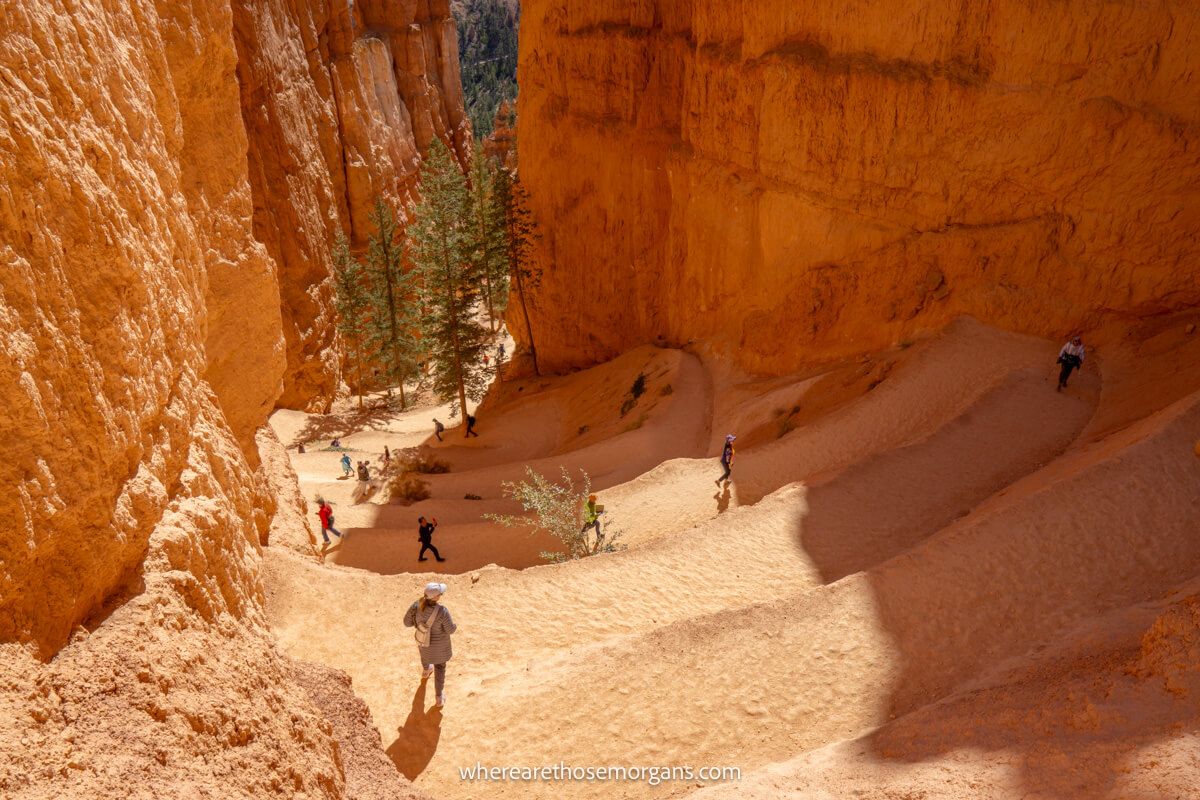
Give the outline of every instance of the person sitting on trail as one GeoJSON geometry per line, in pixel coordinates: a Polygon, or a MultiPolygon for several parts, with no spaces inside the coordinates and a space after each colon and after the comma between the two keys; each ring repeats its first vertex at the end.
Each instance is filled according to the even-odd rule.
{"type": "Polygon", "coordinates": [[[723,482],[728,482],[731,476],[732,465],[734,458],[734,447],[733,443],[736,437],[733,433],[726,436],[720,462],[723,468],[723,475],[715,481],[719,488],[723,482]]]}
{"type": "Polygon", "coordinates": [[[435,425],[435,435],[439,442],[443,441],[442,434],[445,430],[445,425],[435,418],[434,417],[433,421],[435,425]]]}
{"type": "Polygon", "coordinates": [[[432,535],[438,524],[436,517],[429,523],[422,515],[418,520],[419,527],[418,536],[421,547],[419,554],[418,561],[427,561],[425,554],[426,550],[432,551],[437,562],[443,562],[447,560],[440,556],[439,551],[432,544],[432,535]]]}
{"type": "Polygon", "coordinates": [[[348,454],[344,453],[340,461],[345,477],[349,477],[352,473],[352,464],[350,456],[348,454]]]}
{"type": "Polygon", "coordinates": [[[599,517],[603,512],[603,507],[596,507],[597,495],[591,494],[584,505],[584,519],[585,523],[580,533],[586,534],[589,529],[593,528],[596,530],[598,543],[602,541],[603,539],[599,517]]]}
{"type": "Polygon", "coordinates": [[[452,658],[452,647],[451,636],[457,629],[448,608],[438,603],[447,590],[447,585],[440,583],[432,582],[426,585],[423,596],[410,606],[404,617],[405,627],[416,627],[415,637],[417,641],[421,666],[421,682],[426,681],[432,672],[435,677],[436,706],[440,708],[445,706],[446,700],[444,688],[447,662],[452,658]]]}
{"type": "Polygon", "coordinates": [[[466,414],[466,430],[465,437],[475,436],[478,437],[479,435],[474,429],[476,422],[476,418],[470,414],[466,414]]]}
{"type": "Polygon", "coordinates": [[[1061,391],[1067,386],[1067,382],[1072,371],[1081,367],[1085,358],[1085,350],[1080,336],[1076,336],[1061,348],[1057,362],[1061,367],[1057,391],[1061,391]]]}
{"type": "Polygon", "coordinates": [[[334,520],[331,506],[323,499],[318,499],[318,510],[317,514],[320,520],[324,545],[330,544],[328,533],[332,532],[340,538],[343,538],[343,533],[337,530],[334,526],[334,520]]]}
{"type": "Polygon", "coordinates": [[[305,446],[303,442],[297,445],[297,450],[299,454],[305,454],[306,452],[305,446]]]}
{"type": "Polygon", "coordinates": [[[336,438],[331,441],[330,448],[336,450],[341,448],[340,438],[336,438]]]}

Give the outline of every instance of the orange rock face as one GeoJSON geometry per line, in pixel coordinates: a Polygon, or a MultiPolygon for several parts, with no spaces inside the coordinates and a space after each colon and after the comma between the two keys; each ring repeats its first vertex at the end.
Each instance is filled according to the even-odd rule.
{"type": "Polygon", "coordinates": [[[326,407],[336,388],[338,369],[329,275],[331,245],[339,228],[361,247],[371,231],[367,216],[378,194],[400,209],[412,198],[421,158],[435,135],[450,142],[464,160],[471,142],[463,106],[455,26],[446,0],[416,3],[393,0],[342,0],[253,2],[232,0],[243,116],[249,139],[250,182],[254,198],[254,232],[278,265],[287,360],[281,406],[314,409],[326,407]]]}
{"type": "Polygon", "coordinates": [[[783,371],[797,364],[880,347],[966,313],[1015,330],[1052,335],[1097,325],[1106,314],[1155,314],[1200,301],[1197,232],[1200,228],[1200,84],[1192,79],[1200,59],[1200,12],[1195,5],[1080,3],[1050,8],[1011,0],[980,3],[676,0],[639,3],[531,0],[522,6],[520,164],[542,227],[543,284],[532,301],[534,329],[555,331],[538,344],[543,363],[553,368],[600,360],[641,342],[705,340],[754,371],[783,371]]]}
{"type": "MultiPolygon", "coordinates": [[[[0,797],[268,796],[342,797],[348,791],[334,726],[292,678],[292,665],[276,651],[263,619],[259,540],[267,534],[274,505],[259,472],[255,433],[275,404],[294,356],[313,341],[317,357],[331,338],[288,336],[285,353],[284,322],[309,332],[323,323],[319,268],[296,276],[304,257],[323,258],[322,238],[342,212],[337,175],[319,162],[340,152],[302,89],[281,81],[270,101],[280,137],[268,156],[265,130],[245,127],[246,96],[239,84],[239,39],[249,22],[225,0],[171,3],[33,0],[0,6],[0,383],[5,397],[0,423],[0,702],[0,797]],[[314,305],[280,311],[290,293],[310,291],[314,305]]],[[[259,56],[280,67],[312,55],[302,46],[299,6],[265,3],[256,8],[278,37],[260,42],[259,56]]]]}

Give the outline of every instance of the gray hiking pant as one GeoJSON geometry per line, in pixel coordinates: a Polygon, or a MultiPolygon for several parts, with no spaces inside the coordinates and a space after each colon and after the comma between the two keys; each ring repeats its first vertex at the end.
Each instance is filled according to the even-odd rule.
{"type": "MultiPolygon", "coordinates": [[[[442,663],[434,665],[434,681],[435,695],[440,696],[444,690],[446,670],[446,663],[442,663]]],[[[429,665],[423,663],[422,667],[428,667],[429,665]]]]}

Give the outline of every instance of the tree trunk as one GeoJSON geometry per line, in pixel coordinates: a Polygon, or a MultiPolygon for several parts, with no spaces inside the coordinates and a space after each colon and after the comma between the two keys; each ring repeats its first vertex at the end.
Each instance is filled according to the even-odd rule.
{"type": "Polygon", "coordinates": [[[517,264],[514,269],[514,276],[516,280],[517,286],[522,308],[522,313],[527,331],[531,356],[535,375],[540,376],[540,371],[537,358],[536,347],[534,341],[522,278],[520,265],[517,264]]]}
{"type": "Polygon", "coordinates": [[[358,407],[361,412],[363,409],[363,392],[362,369],[361,343],[356,343],[355,351],[356,353],[356,361],[358,377],[358,407]]]}
{"type": "MultiPolygon", "coordinates": [[[[482,260],[485,291],[488,310],[489,330],[494,333],[496,329],[495,321],[496,323],[492,293],[489,256],[484,255],[482,260]]],[[[479,233],[481,242],[486,243],[487,239],[486,223],[481,213],[479,220],[479,233]]],[[[480,198],[478,208],[483,209],[482,198],[480,198]]]]}

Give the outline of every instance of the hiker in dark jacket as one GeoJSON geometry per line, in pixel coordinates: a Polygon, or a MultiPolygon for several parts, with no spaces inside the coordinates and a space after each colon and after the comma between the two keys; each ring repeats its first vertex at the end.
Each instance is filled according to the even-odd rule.
{"type": "Polygon", "coordinates": [[[435,418],[433,420],[435,427],[435,435],[439,442],[443,441],[442,434],[445,430],[445,425],[435,418]]]}
{"type": "Polygon", "coordinates": [[[422,669],[421,680],[426,681],[432,672],[435,677],[436,706],[444,707],[446,700],[444,691],[446,664],[452,657],[451,635],[458,630],[448,609],[439,602],[448,588],[443,583],[428,583],[422,597],[410,606],[404,618],[404,626],[428,630],[427,644],[418,643],[419,655],[422,669]]]}
{"type": "Polygon", "coordinates": [[[440,556],[439,550],[431,544],[432,535],[438,524],[435,517],[430,523],[423,516],[418,518],[419,528],[419,540],[421,547],[419,554],[418,561],[427,561],[425,554],[426,550],[432,551],[437,562],[443,562],[447,560],[440,556]]]}
{"type": "Polygon", "coordinates": [[[1057,362],[1061,367],[1057,391],[1061,391],[1067,386],[1067,382],[1073,370],[1081,368],[1085,358],[1085,349],[1082,343],[1081,337],[1077,336],[1061,348],[1057,362]]]}
{"type": "Polygon", "coordinates": [[[465,438],[473,435],[477,437],[480,435],[474,430],[476,422],[476,418],[470,414],[466,414],[466,431],[465,438]]]}
{"type": "Polygon", "coordinates": [[[720,462],[723,468],[723,475],[715,481],[719,488],[723,482],[728,482],[730,478],[732,465],[734,458],[734,447],[733,443],[736,438],[735,434],[727,434],[720,462]]]}

